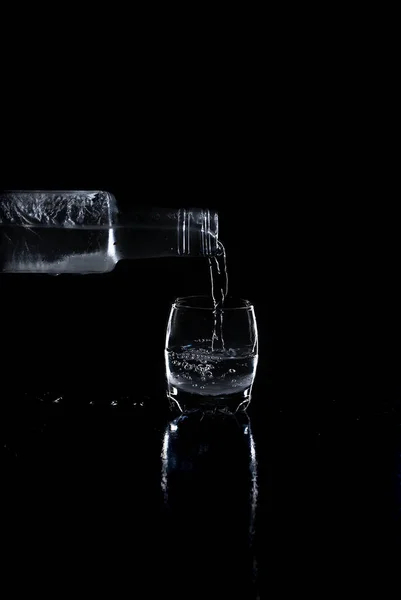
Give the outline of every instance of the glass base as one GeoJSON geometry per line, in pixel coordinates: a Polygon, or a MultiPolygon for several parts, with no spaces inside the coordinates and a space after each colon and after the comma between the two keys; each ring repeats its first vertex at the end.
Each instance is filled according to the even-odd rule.
{"type": "Polygon", "coordinates": [[[172,404],[177,407],[181,412],[185,413],[197,411],[210,412],[222,412],[232,414],[246,410],[249,405],[251,398],[251,386],[241,392],[232,394],[217,396],[209,396],[197,394],[193,394],[179,390],[176,386],[168,385],[167,396],[172,404]]]}

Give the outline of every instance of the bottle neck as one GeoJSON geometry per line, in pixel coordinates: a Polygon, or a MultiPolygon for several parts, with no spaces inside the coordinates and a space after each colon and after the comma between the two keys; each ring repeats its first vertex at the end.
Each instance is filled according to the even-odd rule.
{"type": "Polygon", "coordinates": [[[179,209],[177,221],[177,251],[179,255],[211,256],[217,253],[218,249],[218,216],[217,212],[206,209],[179,209]]]}
{"type": "Polygon", "coordinates": [[[153,209],[149,211],[132,211],[128,213],[119,213],[113,233],[115,239],[114,243],[118,260],[125,259],[171,256],[210,256],[218,253],[218,216],[217,212],[206,209],[191,208],[187,209],[153,209]]]}

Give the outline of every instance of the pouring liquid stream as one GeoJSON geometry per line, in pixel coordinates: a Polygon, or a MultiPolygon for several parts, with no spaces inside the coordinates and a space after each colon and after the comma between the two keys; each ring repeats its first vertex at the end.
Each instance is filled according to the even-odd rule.
{"type": "Polygon", "coordinates": [[[226,257],[226,252],[223,244],[219,240],[218,245],[218,252],[216,256],[212,256],[208,258],[211,282],[211,292],[214,309],[213,311],[214,317],[214,323],[212,335],[212,352],[218,350],[224,351],[225,347],[223,333],[223,315],[224,301],[228,293],[228,281],[226,257]]]}

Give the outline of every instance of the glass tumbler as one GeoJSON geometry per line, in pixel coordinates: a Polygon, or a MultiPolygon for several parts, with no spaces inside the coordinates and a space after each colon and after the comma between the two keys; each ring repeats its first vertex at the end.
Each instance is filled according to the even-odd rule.
{"type": "Polygon", "coordinates": [[[233,413],[239,410],[245,410],[249,404],[258,360],[258,335],[254,308],[250,302],[242,299],[226,298],[223,307],[215,307],[211,297],[203,296],[190,296],[176,299],[171,308],[167,326],[165,349],[165,361],[167,385],[167,395],[183,413],[195,410],[216,410],[233,413]]]}

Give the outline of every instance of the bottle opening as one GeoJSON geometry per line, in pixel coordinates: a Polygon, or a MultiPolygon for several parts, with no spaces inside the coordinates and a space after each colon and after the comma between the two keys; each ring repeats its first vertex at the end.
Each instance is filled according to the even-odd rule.
{"type": "Polygon", "coordinates": [[[188,209],[181,208],[178,212],[177,229],[177,244],[178,254],[183,255],[201,255],[208,256],[217,254],[218,250],[218,212],[207,209],[190,208],[188,209]]]}

